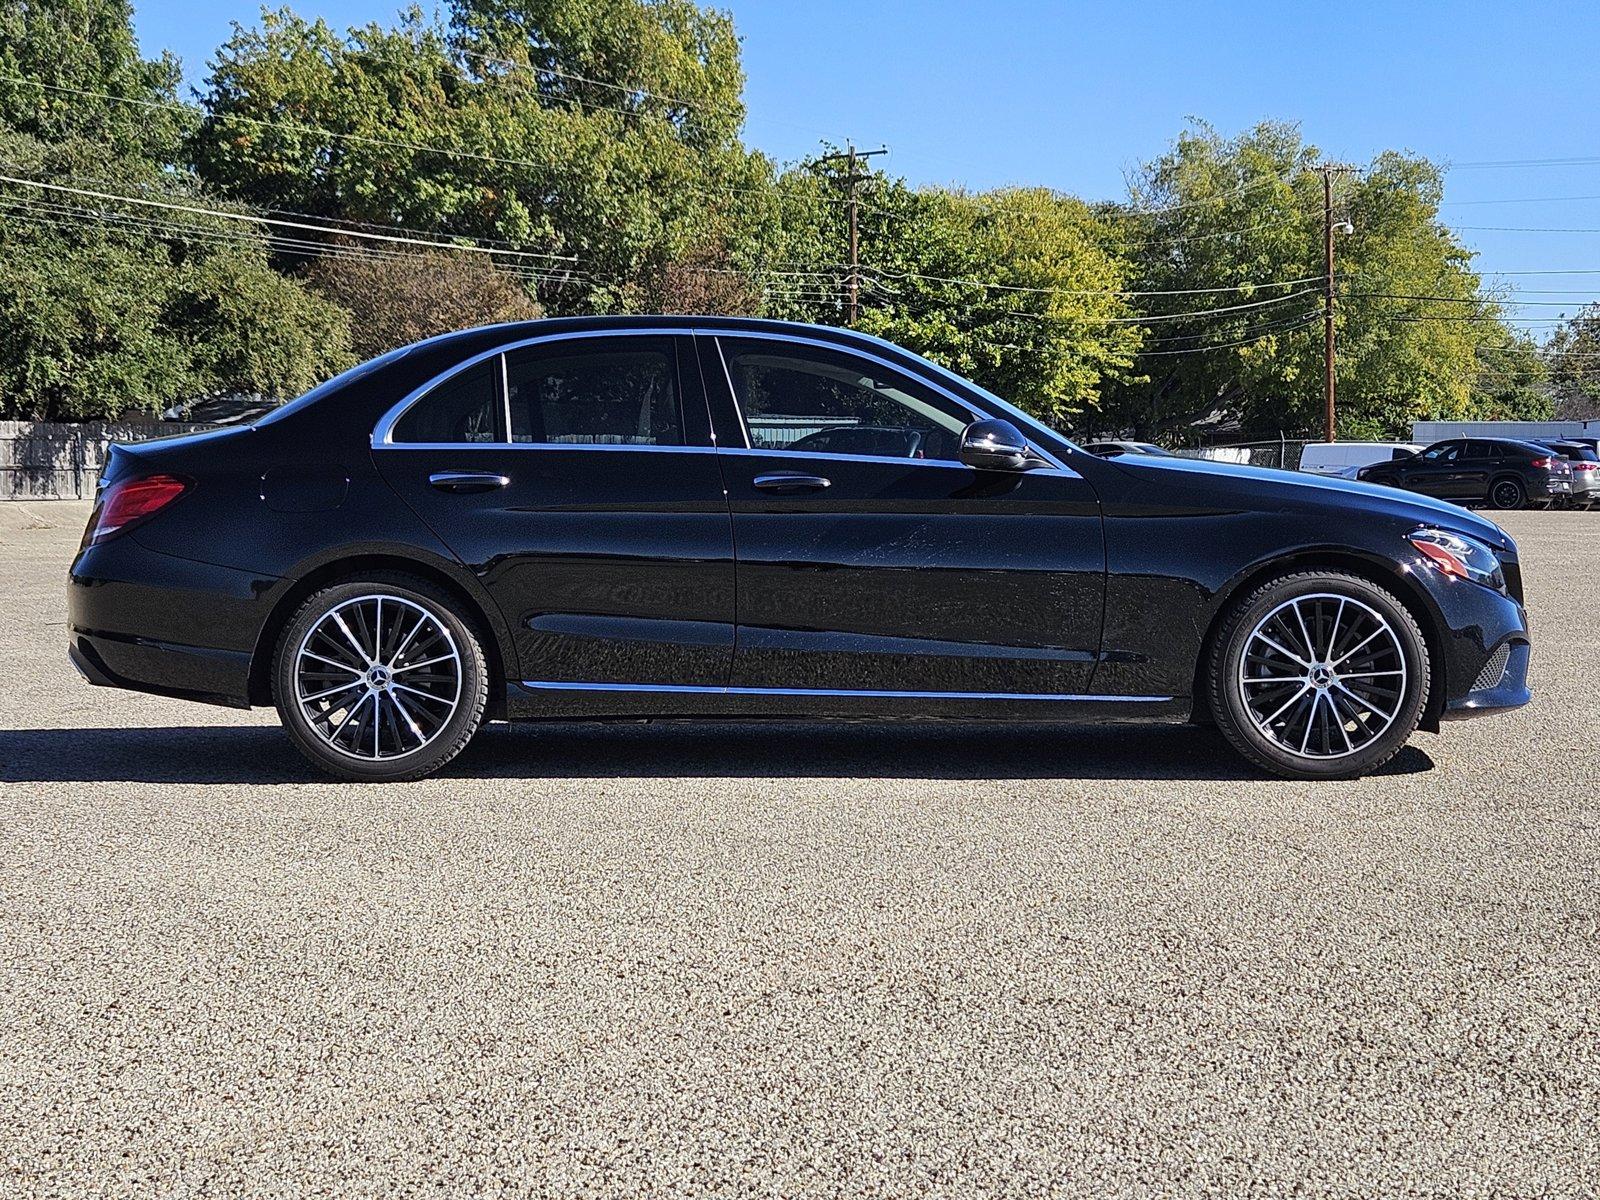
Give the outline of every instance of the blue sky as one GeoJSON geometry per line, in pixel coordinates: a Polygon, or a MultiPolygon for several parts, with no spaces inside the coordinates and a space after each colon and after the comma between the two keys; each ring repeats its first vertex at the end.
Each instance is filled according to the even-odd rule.
{"type": "MultiPolygon", "coordinates": [[[[1593,165],[1454,167],[1448,177],[1444,215],[1476,251],[1484,272],[1565,272],[1502,277],[1535,305],[1518,310],[1523,317],[1548,321],[1600,295],[1600,234],[1552,229],[1600,229],[1600,75],[1592,64],[1600,18],[1587,3],[1293,3],[1238,0],[1209,3],[881,0],[731,0],[748,74],[746,141],[783,160],[799,158],[825,140],[891,147],[884,166],[916,183],[1044,184],[1090,199],[1123,197],[1125,175],[1163,150],[1189,117],[1202,118],[1229,134],[1269,117],[1299,120],[1308,139],[1336,159],[1363,162],[1385,147],[1411,149],[1446,164],[1593,156],[1593,165]]],[[[208,55],[228,35],[230,21],[255,22],[259,9],[243,0],[221,0],[203,7],[180,0],[136,0],[136,26],[146,55],[167,47],[180,55],[192,83],[203,79],[208,55]]],[[[300,0],[293,7],[339,26],[391,19],[399,5],[377,0],[300,0]]]]}

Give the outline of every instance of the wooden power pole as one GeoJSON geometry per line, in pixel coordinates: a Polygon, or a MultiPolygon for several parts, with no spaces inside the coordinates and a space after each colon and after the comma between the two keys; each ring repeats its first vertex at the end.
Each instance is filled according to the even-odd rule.
{"type": "Polygon", "coordinates": [[[1322,175],[1324,198],[1325,301],[1324,306],[1325,344],[1325,442],[1336,441],[1335,311],[1336,297],[1334,255],[1334,239],[1335,225],[1333,220],[1332,179],[1334,173],[1352,171],[1350,167],[1325,164],[1319,168],[1322,175]]]}
{"type": "Polygon", "coordinates": [[[847,153],[826,156],[818,162],[824,162],[842,159],[846,162],[846,174],[848,218],[848,253],[849,271],[846,283],[848,295],[848,325],[855,326],[858,317],[860,273],[858,223],[859,183],[870,176],[857,171],[857,161],[888,153],[886,146],[871,150],[857,150],[852,143],[847,143],[847,153]]]}

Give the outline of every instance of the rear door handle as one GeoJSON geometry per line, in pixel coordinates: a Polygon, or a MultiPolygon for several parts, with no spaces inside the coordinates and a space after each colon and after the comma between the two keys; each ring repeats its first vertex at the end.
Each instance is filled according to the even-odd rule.
{"type": "Polygon", "coordinates": [[[506,476],[489,472],[457,471],[443,471],[434,473],[429,476],[429,482],[434,488],[444,491],[456,493],[471,493],[491,491],[507,486],[511,480],[506,476]]]}
{"type": "Polygon", "coordinates": [[[831,481],[825,477],[793,472],[776,472],[755,477],[753,482],[755,487],[762,490],[779,491],[822,490],[830,486],[831,481]]]}

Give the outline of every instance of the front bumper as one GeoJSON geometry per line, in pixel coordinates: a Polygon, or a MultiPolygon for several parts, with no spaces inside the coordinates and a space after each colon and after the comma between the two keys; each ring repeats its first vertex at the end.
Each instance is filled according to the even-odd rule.
{"type": "Polygon", "coordinates": [[[1436,609],[1433,697],[1429,701],[1425,726],[1434,729],[1436,721],[1490,714],[1522,706],[1532,700],[1528,681],[1531,637],[1526,610],[1521,600],[1523,584],[1519,562],[1513,551],[1499,555],[1508,590],[1503,592],[1472,581],[1448,576],[1421,562],[1414,569],[1413,578],[1424,587],[1436,609]]]}
{"type": "Polygon", "coordinates": [[[1530,702],[1532,694],[1528,684],[1528,673],[1532,646],[1526,641],[1506,640],[1491,654],[1475,679],[1471,690],[1459,698],[1447,702],[1442,717],[1447,720],[1456,720],[1497,713],[1520,707],[1530,702]]]}

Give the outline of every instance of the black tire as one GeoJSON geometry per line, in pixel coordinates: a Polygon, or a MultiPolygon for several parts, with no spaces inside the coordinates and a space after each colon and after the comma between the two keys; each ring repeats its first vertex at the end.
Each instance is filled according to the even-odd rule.
{"type": "Polygon", "coordinates": [[[1494,509],[1509,511],[1522,508],[1526,502],[1526,490],[1521,482],[1515,478],[1506,477],[1495,480],[1491,483],[1487,499],[1494,509]]]}
{"type": "MultiPolygon", "coordinates": [[[[1427,644],[1414,616],[1394,595],[1365,578],[1336,571],[1305,571],[1282,576],[1258,586],[1231,606],[1220,623],[1207,666],[1207,698],[1218,726],[1238,753],[1260,768],[1288,779],[1344,779],[1372,772],[1392,758],[1415,731],[1426,706],[1431,682],[1427,644]],[[1286,647],[1305,655],[1308,684],[1312,666],[1325,670],[1367,626],[1337,631],[1346,614],[1387,630],[1346,660],[1365,671],[1369,654],[1375,666],[1393,666],[1391,670],[1371,670],[1383,683],[1351,673],[1334,677],[1344,682],[1311,686],[1278,723],[1266,719],[1278,700],[1295,692],[1298,683],[1240,677],[1269,670],[1256,652],[1262,647],[1260,626],[1285,613],[1312,612],[1311,630],[1286,647]],[[1318,756],[1312,734],[1333,744],[1328,755],[1318,756]],[[1309,756],[1290,744],[1303,728],[1309,756]],[[1305,642],[1320,643],[1327,638],[1337,643],[1305,653],[1305,642]],[[1377,728],[1390,702],[1388,725],[1377,728]]],[[[1285,619],[1284,625],[1268,624],[1268,638],[1294,627],[1285,619]]]]}
{"type": "Polygon", "coordinates": [[[345,780],[379,782],[412,781],[437,771],[462,751],[479,729],[487,705],[489,673],[479,636],[452,597],[424,580],[400,573],[376,573],[327,587],[308,598],[285,627],[274,654],[273,695],[283,725],[296,748],[321,771],[345,780]],[[302,700],[312,672],[320,672],[335,694],[331,700],[314,691],[309,705],[302,700]],[[380,599],[399,612],[392,628],[385,634],[382,606],[368,603],[380,599]],[[333,614],[350,615],[350,635],[334,636],[333,614]],[[366,757],[364,738],[370,713],[374,753],[366,757]],[[374,684],[373,668],[385,670],[374,684]],[[369,670],[363,675],[360,658],[366,658],[369,670]],[[401,631],[415,623],[408,640],[401,631]],[[413,672],[404,685],[398,676],[413,672]]]}

